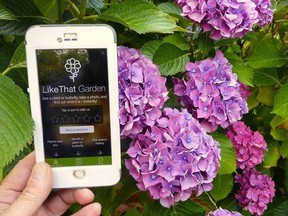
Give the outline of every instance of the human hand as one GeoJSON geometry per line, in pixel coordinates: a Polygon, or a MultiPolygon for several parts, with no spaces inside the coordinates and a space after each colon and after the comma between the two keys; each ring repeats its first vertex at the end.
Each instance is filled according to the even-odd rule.
{"type": "Polygon", "coordinates": [[[74,203],[78,203],[86,206],[73,215],[76,216],[99,216],[101,212],[101,205],[98,203],[91,203],[94,199],[94,194],[88,189],[68,189],[56,191],[51,193],[53,182],[52,170],[48,164],[44,163],[35,163],[35,154],[33,152],[20,161],[18,163],[15,167],[7,176],[0,185],[0,216],[19,216],[17,215],[25,216],[52,216],[61,215],[74,203]]]}

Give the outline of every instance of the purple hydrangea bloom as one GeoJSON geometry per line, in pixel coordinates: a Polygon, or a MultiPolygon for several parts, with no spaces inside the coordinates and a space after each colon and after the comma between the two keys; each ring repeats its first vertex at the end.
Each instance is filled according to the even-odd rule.
{"type": "Polygon", "coordinates": [[[242,175],[238,173],[235,177],[235,182],[241,185],[238,192],[235,196],[241,206],[247,210],[252,214],[258,215],[262,215],[267,208],[267,204],[270,203],[275,195],[275,184],[273,180],[268,175],[264,174],[264,175],[259,172],[253,168],[251,169],[244,170],[242,175]]]}
{"type": "Polygon", "coordinates": [[[174,91],[175,95],[179,96],[181,104],[191,112],[194,117],[198,119],[203,127],[208,131],[215,131],[219,125],[223,128],[227,128],[229,125],[234,123],[242,118],[244,114],[248,112],[248,107],[245,100],[240,93],[240,85],[237,79],[237,75],[232,72],[232,67],[221,51],[218,51],[215,57],[211,59],[206,59],[201,61],[197,61],[194,63],[190,62],[186,64],[187,76],[181,79],[174,79],[174,91]]]}
{"type": "Polygon", "coordinates": [[[139,50],[122,46],[118,46],[118,69],[119,91],[119,103],[120,109],[119,114],[122,138],[129,137],[133,138],[137,134],[143,130],[147,126],[153,126],[156,119],[160,118],[161,112],[160,110],[168,98],[168,92],[165,85],[166,79],[161,76],[157,66],[148,58],[143,55],[139,50]]]}
{"type": "Polygon", "coordinates": [[[251,0],[174,0],[182,9],[182,15],[187,18],[197,23],[199,23],[204,31],[211,31],[210,37],[216,40],[224,38],[233,38],[235,37],[240,38],[244,36],[247,32],[252,31],[253,25],[258,22],[258,15],[255,3],[251,0]]]}
{"type": "Polygon", "coordinates": [[[220,208],[218,209],[213,212],[209,212],[207,216],[241,216],[243,215],[238,212],[232,211],[232,212],[225,209],[220,208]]]}
{"type": "Polygon", "coordinates": [[[189,113],[185,109],[180,112],[176,109],[164,108],[162,116],[156,120],[155,124],[138,135],[133,139],[127,152],[130,158],[126,160],[126,166],[130,173],[137,182],[137,186],[144,191],[148,191],[152,198],[158,200],[165,207],[169,207],[177,202],[187,200],[193,194],[199,195],[205,191],[209,191],[213,188],[212,181],[216,177],[220,163],[220,152],[219,143],[213,140],[211,136],[204,131],[198,121],[189,113]]]}
{"type": "Polygon", "coordinates": [[[260,27],[263,27],[268,24],[272,22],[273,16],[272,4],[270,0],[252,0],[256,5],[256,9],[258,13],[258,23],[260,27]]]}
{"type": "Polygon", "coordinates": [[[235,123],[228,129],[226,134],[232,142],[236,150],[237,158],[237,167],[243,169],[247,168],[251,168],[259,164],[263,161],[264,155],[264,151],[268,150],[267,149],[267,145],[262,135],[257,131],[253,131],[247,126],[246,126],[244,122],[239,121],[235,123]]]}

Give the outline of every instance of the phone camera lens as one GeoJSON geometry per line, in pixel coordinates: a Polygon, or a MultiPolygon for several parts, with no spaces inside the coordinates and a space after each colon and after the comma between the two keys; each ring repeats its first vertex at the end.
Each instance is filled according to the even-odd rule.
{"type": "Polygon", "coordinates": [[[57,40],[57,42],[61,43],[62,42],[62,38],[58,37],[57,40]]]}

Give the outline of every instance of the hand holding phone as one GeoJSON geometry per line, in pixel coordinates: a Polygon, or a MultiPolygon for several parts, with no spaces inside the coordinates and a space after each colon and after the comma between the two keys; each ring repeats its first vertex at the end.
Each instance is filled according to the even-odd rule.
{"type": "Polygon", "coordinates": [[[45,25],[41,26],[34,26],[26,32],[26,52],[32,117],[35,123],[34,141],[37,161],[45,161],[52,167],[54,178],[54,188],[89,187],[111,185],[119,182],[121,169],[120,140],[118,113],[117,49],[115,32],[110,26],[104,25],[45,25]]]}

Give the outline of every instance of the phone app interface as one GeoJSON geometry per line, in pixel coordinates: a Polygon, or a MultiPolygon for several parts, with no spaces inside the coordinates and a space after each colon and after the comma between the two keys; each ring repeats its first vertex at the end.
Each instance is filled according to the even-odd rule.
{"type": "Polygon", "coordinates": [[[111,151],[111,141],[109,111],[108,71],[107,60],[107,49],[42,49],[36,51],[39,81],[43,128],[45,159],[47,163],[54,167],[65,166],[100,165],[105,165],[112,164],[111,151]]]}

